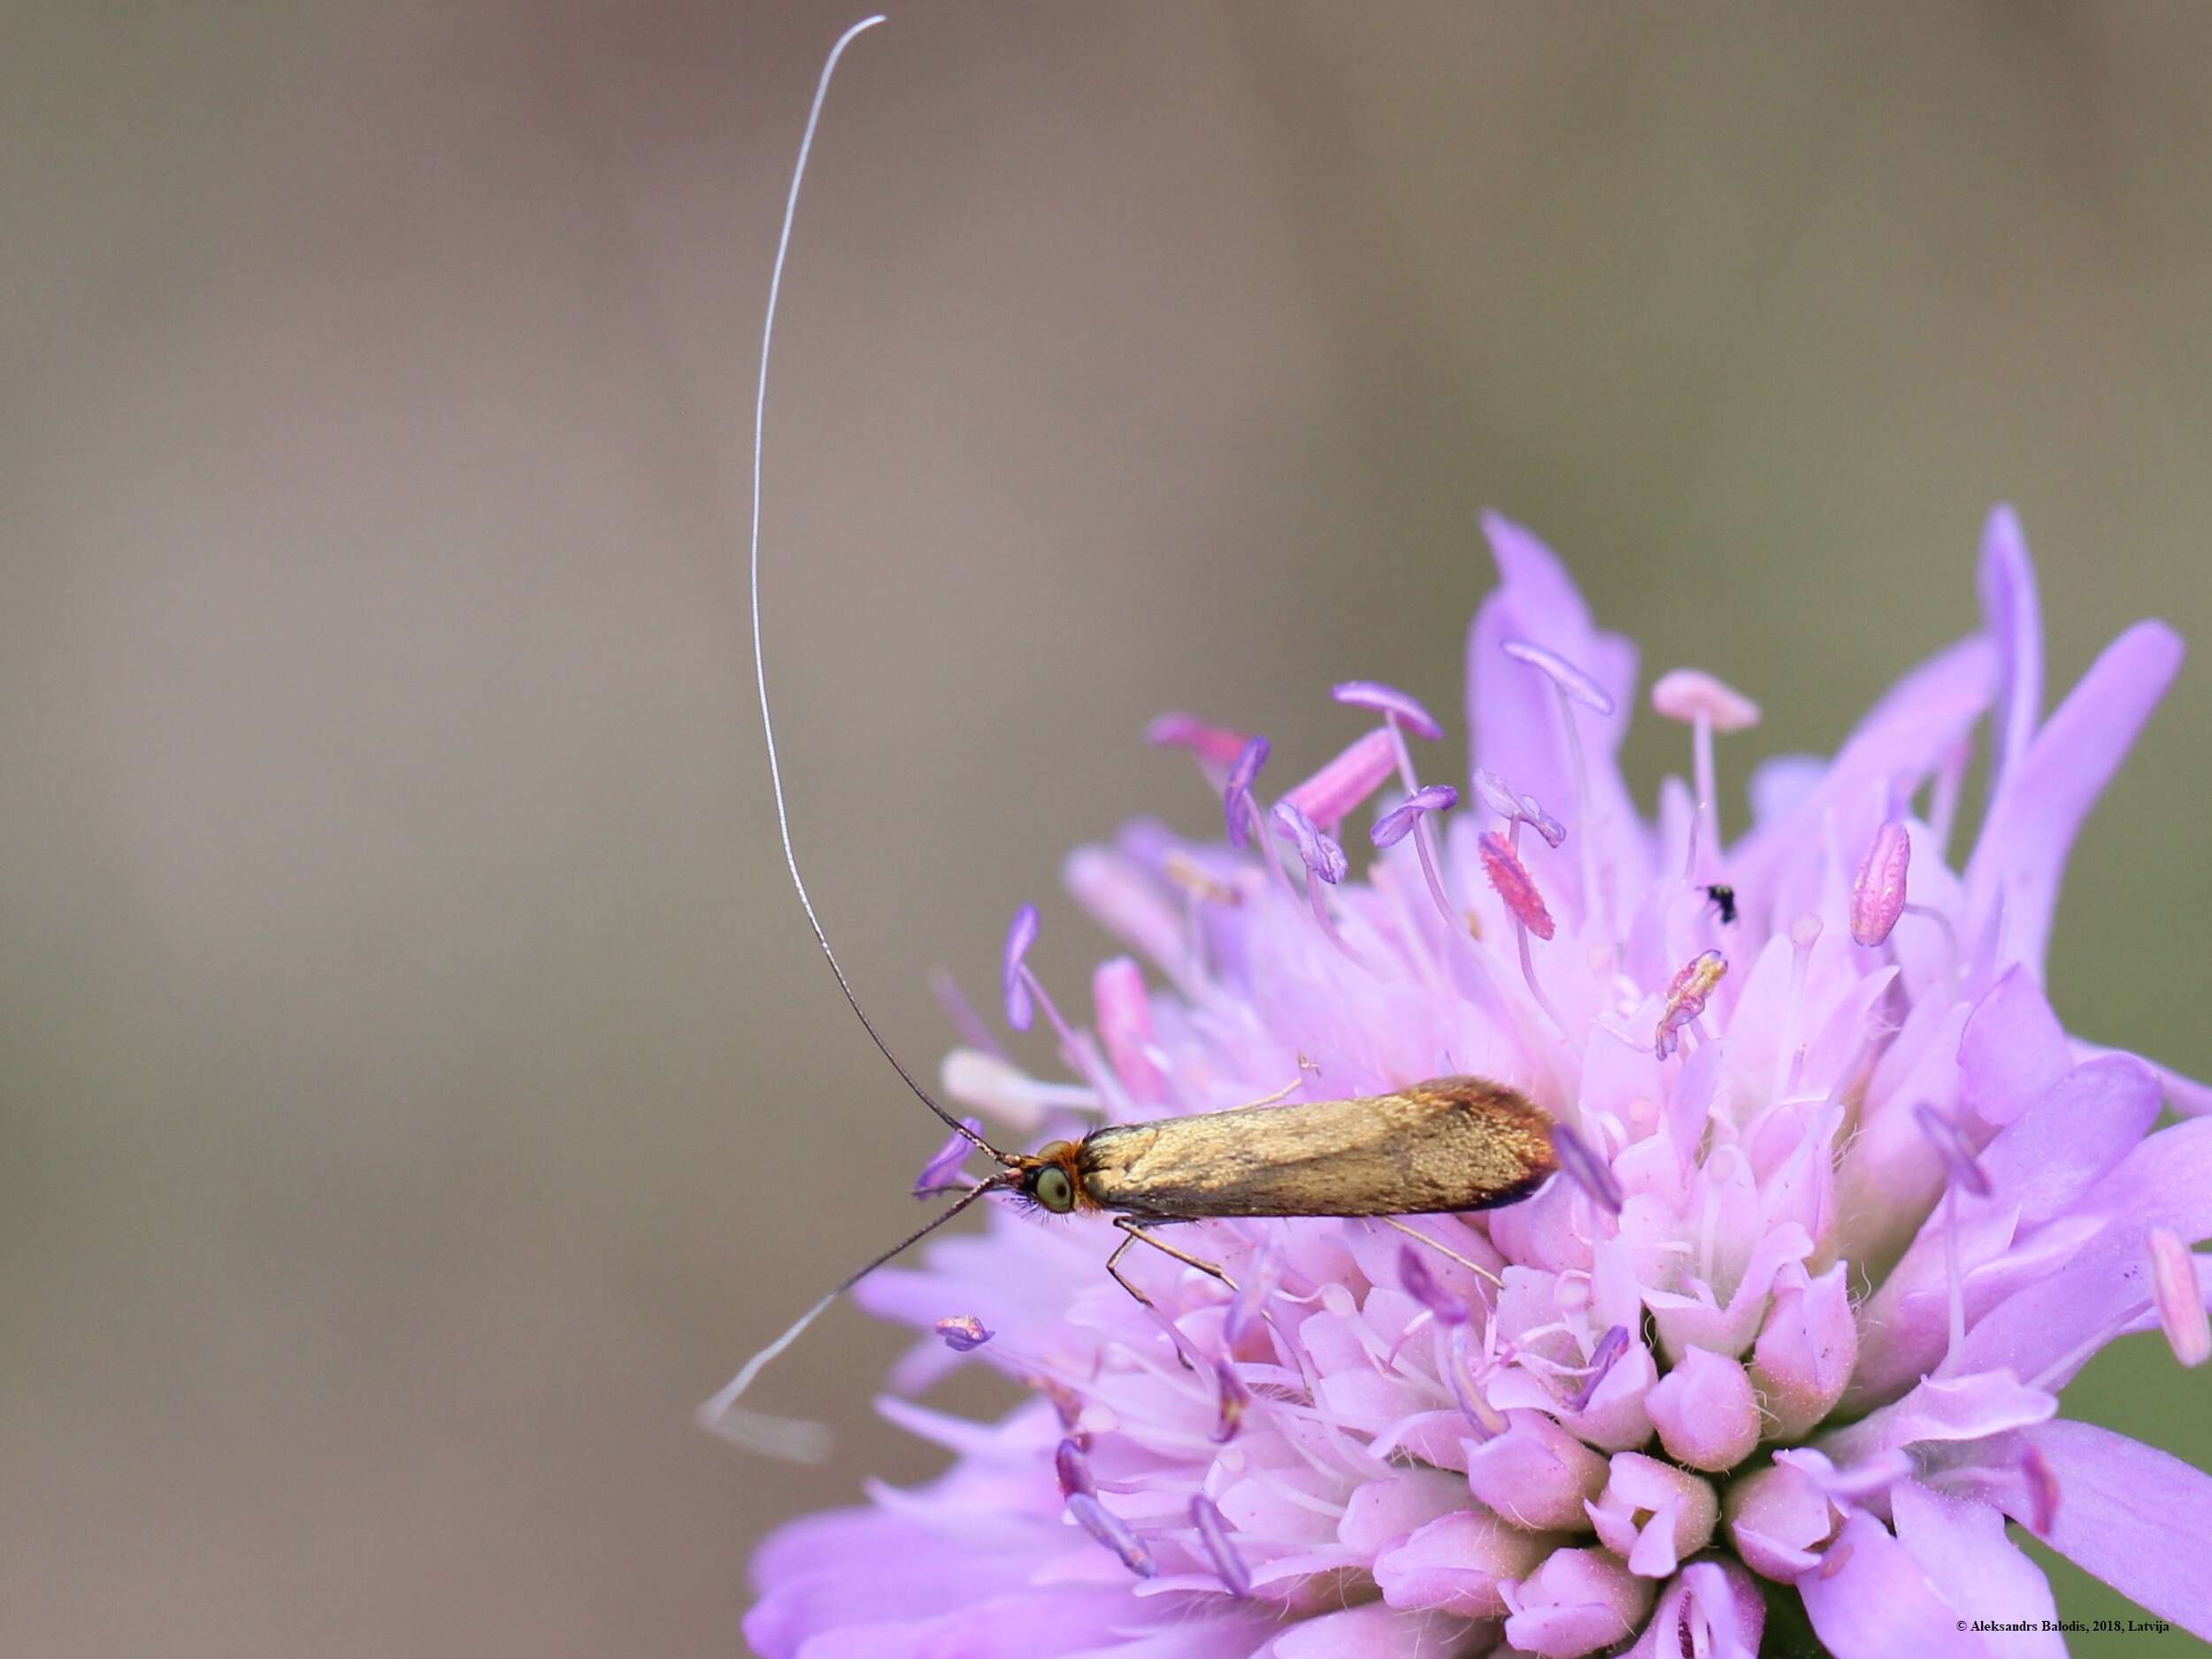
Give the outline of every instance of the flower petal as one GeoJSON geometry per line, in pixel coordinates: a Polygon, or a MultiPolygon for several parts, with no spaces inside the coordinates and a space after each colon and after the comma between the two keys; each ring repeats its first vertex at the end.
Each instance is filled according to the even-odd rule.
{"type": "MultiPolygon", "coordinates": [[[[1976,1499],[1941,1494],[1909,1479],[1897,1484],[1890,1494],[1897,1539],[1914,1557],[1958,1618],[2034,1625],[2058,1618],[2051,1589],[2040,1569],[2006,1537],[2003,1516],[1996,1509],[1976,1499]]],[[[2001,1646],[2003,1655],[2065,1659],[2067,1645],[2057,1631],[2032,1629],[2027,1632],[2008,1631],[2001,1646]]]]}
{"type": "Polygon", "coordinates": [[[1850,1514],[1839,1540],[1830,1546],[1823,1564],[1801,1576],[1797,1586],[1816,1632],[1834,1659],[1893,1659],[1902,1654],[1929,1659],[1985,1659],[1989,1647],[1979,1635],[1961,1630],[1959,1618],[1916,1557],[1870,1514],[1858,1509],[1850,1514]]]}
{"type": "Polygon", "coordinates": [[[2042,638],[2039,604],[2034,572],[2016,512],[2002,503],[1993,509],[1985,526],[1978,581],[1980,601],[1997,655],[1997,674],[1993,720],[1995,731],[1994,777],[1999,780],[2030,747],[2040,713],[2042,689],[2042,638]]]}
{"type": "Polygon", "coordinates": [[[2212,1576],[2204,1570],[2205,1540],[2212,1536],[2212,1477],[2172,1456],[2100,1426],[2062,1418],[2026,1432],[2055,1475],[2061,1496],[2047,1540],[2055,1549],[2154,1612],[2207,1640],[2212,1640],[2212,1576]]]}

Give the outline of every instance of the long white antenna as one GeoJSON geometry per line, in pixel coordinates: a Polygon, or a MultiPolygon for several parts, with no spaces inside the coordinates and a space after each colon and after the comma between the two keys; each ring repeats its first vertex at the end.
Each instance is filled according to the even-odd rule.
{"type": "Polygon", "coordinates": [[[763,333],[756,402],[752,459],[749,584],[756,677],[779,826],[789,874],[813,932],[850,1007],[876,1047],[908,1087],[945,1124],[993,1157],[1006,1162],[1002,1154],[941,1105],[909,1071],[873,1025],[836,956],[810,899],[795,856],[770,708],[764,660],[759,584],[764,434],[770,357],[781,282],[801,189],[818,125],[835,68],[845,50],[862,33],[886,20],[880,13],[854,23],[834,43],[822,70],[794,168],[776,252],[763,333]]]}

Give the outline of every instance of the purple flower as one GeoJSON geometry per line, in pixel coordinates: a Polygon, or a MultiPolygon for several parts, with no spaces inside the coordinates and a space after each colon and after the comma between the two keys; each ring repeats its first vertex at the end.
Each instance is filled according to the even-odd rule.
{"type": "MultiPolygon", "coordinates": [[[[1801,764],[1734,841],[1719,840],[1711,737],[1748,719],[1749,702],[1694,670],[1668,677],[1657,702],[1692,725],[1696,793],[1671,782],[1655,821],[1639,813],[1616,764],[1637,691],[1634,648],[1600,629],[1554,557],[1518,526],[1486,521],[1502,582],[1473,622],[1468,710],[1482,801],[1510,820],[1387,807],[1372,867],[1355,873],[1332,829],[1380,787],[1385,746],[1363,739],[1273,814],[1288,836],[1256,835],[1258,745],[1186,722],[1164,733],[1218,765],[1235,847],[1184,842],[1148,822],[1070,861],[1071,888],[1131,952],[1096,980],[1097,1033],[1060,1029],[1075,1081],[1022,1084],[1057,1112],[1137,1118],[1226,1109],[1286,1092],[1376,1094],[1451,1070],[1494,1077],[1549,1110],[1563,1175],[1521,1202],[1478,1216],[1422,1217],[1419,1244],[1377,1220],[1235,1220],[1175,1227],[1177,1248],[1222,1267],[1233,1286],[1142,1248],[1121,1258],[1148,1309],[1098,1270],[1118,1237],[1101,1217],[1045,1219],[1015,1208],[860,1283],[860,1300],[924,1337],[895,1380],[917,1386],[958,1363],[992,1365],[1029,1396],[997,1424],[964,1423],[894,1398],[884,1409],[956,1455],[934,1481],[794,1525],[762,1548],[746,1634],[759,1654],[1275,1659],[1425,1652],[1755,1655],[1775,1580],[1837,1659],[1988,1651],[1972,1621],[2055,1617],[2049,1588],[2008,1519],[2176,1624],[2212,1638],[2212,1476],[2061,1411],[2061,1391],[2116,1336],[2162,1329],[2183,1363],[2208,1355],[2212,1120],[2154,1127],[2164,1095],[2187,1112],[2212,1095],[2069,1036],[2042,989],[2053,915],[2072,837],[2180,664],[2180,641],[2155,622],[2126,632],[2047,718],[2032,572],[2013,519],[1993,516],[1980,576],[1985,628],[1913,670],[1824,766],[1801,764]],[[1996,758],[1985,820],[1960,865],[1913,810],[1986,718],[1996,758]],[[1739,920],[1718,933],[1705,887],[1732,887],[1739,920]]],[[[1355,682],[1338,695],[1420,730],[1400,695],[1355,682]]],[[[1033,923],[1009,941],[1010,1012],[1041,989],[1021,959],[1033,923]]]]}

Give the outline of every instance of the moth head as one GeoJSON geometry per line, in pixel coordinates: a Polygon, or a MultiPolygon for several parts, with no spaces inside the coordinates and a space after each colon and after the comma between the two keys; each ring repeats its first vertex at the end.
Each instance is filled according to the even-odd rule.
{"type": "Polygon", "coordinates": [[[1077,1208],[1080,1198],[1079,1179],[1074,1164],[1078,1148],[1074,1142],[1058,1141],[1043,1147],[1035,1155],[1021,1159],[1019,1193],[1054,1214],[1068,1214],[1077,1208]]]}

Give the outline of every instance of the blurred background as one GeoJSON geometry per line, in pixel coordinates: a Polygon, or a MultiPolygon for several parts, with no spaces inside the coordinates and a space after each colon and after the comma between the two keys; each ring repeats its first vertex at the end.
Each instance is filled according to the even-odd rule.
{"type": "MultiPolygon", "coordinates": [[[[733,1655],[750,1547],[778,1521],[935,1464],[868,1410],[899,1333],[841,1310],[769,1379],[763,1402],[818,1409],[844,1432],[838,1461],[799,1472],[749,1461],[691,1427],[690,1409],[818,1290],[912,1219],[905,1185],[939,1136],[869,1055],[785,886],[749,686],[740,563],[755,342],[786,176],[821,58],[848,15],[801,4],[85,5],[15,0],[0,103],[0,1653],[27,1655],[733,1655]]],[[[1106,944],[1056,892],[1062,852],[1141,810],[1201,827],[1212,809],[1186,764],[1139,741],[1165,707],[1265,727],[1294,768],[1355,732],[1326,684],[1370,674],[1456,710],[1464,621],[1491,580],[1474,520],[1491,503],[1536,526],[1655,670],[1695,662],[1763,699],[1768,724],[1722,752],[1730,821],[1759,755],[1832,745],[1895,672],[1976,622],[1972,561],[1988,504],[2016,501],[2040,565],[2055,693],[2140,614],[2212,641],[2209,10],[2178,4],[1575,10],[1156,5],[910,9],[856,48],[831,98],[786,289],[768,450],[768,641],[798,835],[823,912],[887,1033],[926,1067],[948,1039],[924,979],[941,963],[986,990],[1015,904],[1045,904],[1045,977],[1072,985],[1106,944]]],[[[2212,680],[2198,662],[2083,837],[2059,921],[2052,985],[2074,1029],[2212,1075],[2200,969],[2212,871],[2201,854],[2212,680]]],[[[2212,1464],[2204,1392],[2152,1335],[2108,1353],[2068,1403],[2212,1464]]],[[[1645,798],[1686,745],[1647,723],[1629,754],[1645,798]]],[[[2062,1568],[2066,1615],[2126,1609],[2062,1568]]]]}

